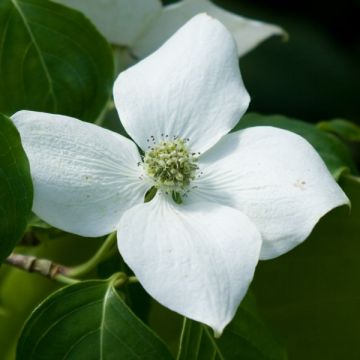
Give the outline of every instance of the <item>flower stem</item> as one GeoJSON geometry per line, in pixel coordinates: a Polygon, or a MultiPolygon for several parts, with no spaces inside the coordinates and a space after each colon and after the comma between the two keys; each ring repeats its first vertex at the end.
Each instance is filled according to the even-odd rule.
{"type": "Polygon", "coordinates": [[[4,262],[9,265],[30,273],[36,273],[46,277],[60,282],[66,284],[73,284],[79,280],[72,279],[64,275],[68,269],[64,266],[47,259],[37,258],[33,256],[29,255],[18,254],[12,253],[4,262]]]}
{"type": "Polygon", "coordinates": [[[109,256],[112,252],[116,239],[116,233],[114,232],[107,237],[102,245],[95,254],[94,256],[84,263],[71,268],[67,268],[64,274],[70,277],[78,277],[82,276],[86,274],[95,268],[101,262],[109,256]]]}

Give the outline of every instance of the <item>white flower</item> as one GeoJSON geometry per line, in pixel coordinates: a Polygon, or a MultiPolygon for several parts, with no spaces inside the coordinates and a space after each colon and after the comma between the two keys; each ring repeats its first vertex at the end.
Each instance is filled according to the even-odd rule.
{"type": "Polygon", "coordinates": [[[302,138],[290,132],[270,127],[255,127],[225,135],[233,128],[247,108],[249,99],[239,72],[236,45],[230,34],[220,22],[205,15],[197,15],[183,27],[155,53],[119,75],[114,87],[115,102],[124,127],[145,154],[142,159],[134,143],[118,134],[69,117],[26,111],[15,114],[13,119],[20,132],[31,165],[35,194],[33,209],[37,215],[58,228],[84,236],[98,236],[117,230],[119,250],[146,290],[163,305],[186,316],[212,326],[218,336],[232,318],[251,281],[259,258],[268,259],[285,253],[303,241],[323,215],[335,207],[348,203],[348,199],[333,179],[315,150],[302,138]],[[150,202],[144,203],[144,195],[153,185],[157,187],[157,194],[150,202]]]}
{"type": "Polygon", "coordinates": [[[215,5],[209,0],[185,0],[163,7],[160,0],[54,0],[79,10],[89,17],[106,38],[113,44],[130,49],[131,53],[141,59],[148,55],[155,50],[188,20],[199,13],[205,12],[221,21],[232,33],[236,41],[239,56],[243,55],[272,35],[284,35],[284,31],[278,26],[244,18],[227,11],[215,5]]]}

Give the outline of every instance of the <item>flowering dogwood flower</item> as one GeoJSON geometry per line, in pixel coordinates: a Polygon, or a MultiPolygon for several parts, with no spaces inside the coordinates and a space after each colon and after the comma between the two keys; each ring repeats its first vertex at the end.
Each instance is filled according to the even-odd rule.
{"type": "Polygon", "coordinates": [[[228,134],[247,109],[249,98],[239,71],[236,45],[231,35],[220,22],[206,15],[197,15],[184,26],[155,53],[119,75],[114,86],[114,98],[122,123],[135,142],[108,130],[65,116],[27,111],[21,111],[13,116],[30,161],[34,185],[34,212],[50,224],[64,230],[84,236],[99,236],[117,230],[119,250],[146,290],[163,305],[185,316],[207,324],[219,335],[233,317],[253,277],[258,260],[276,257],[290,250],[305,239],[322,216],[335,207],[348,203],[347,197],[333,179],[316,151],[302,138],[290,132],[271,127],[255,127],[228,134]],[[143,202],[148,189],[158,190],[151,201],[143,202]],[[140,156],[136,144],[145,154],[140,156]]]}
{"type": "Polygon", "coordinates": [[[283,30],[278,26],[241,17],[225,10],[215,5],[209,0],[183,0],[171,5],[163,6],[160,0],[55,0],[58,2],[81,11],[93,22],[110,43],[127,48],[137,58],[143,58],[158,48],[186,22],[198,13],[205,12],[221,21],[232,33],[237,43],[238,55],[242,56],[270,36],[284,34],[283,30]]]}

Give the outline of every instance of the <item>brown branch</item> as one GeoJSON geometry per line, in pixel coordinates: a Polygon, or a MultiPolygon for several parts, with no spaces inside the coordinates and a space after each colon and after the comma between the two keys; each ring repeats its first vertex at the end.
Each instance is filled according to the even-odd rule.
{"type": "Polygon", "coordinates": [[[25,271],[32,273],[32,272],[40,274],[51,279],[56,279],[57,276],[65,274],[68,268],[64,266],[47,259],[43,259],[35,257],[35,256],[19,254],[12,253],[5,261],[6,264],[10,265],[25,271]]]}

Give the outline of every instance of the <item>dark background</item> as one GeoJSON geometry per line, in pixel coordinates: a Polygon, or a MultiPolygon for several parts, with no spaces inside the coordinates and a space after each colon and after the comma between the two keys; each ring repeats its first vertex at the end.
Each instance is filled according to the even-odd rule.
{"type": "MultiPolygon", "coordinates": [[[[278,113],[312,122],[337,118],[344,118],[360,124],[360,108],[359,104],[360,86],[360,33],[359,29],[360,1],[346,1],[326,2],[305,0],[301,1],[261,0],[213,0],[216,4],[235,13],[255,19],[274,23],[283,27],[289,35],[289,41],[285,42],[279,37],[273,37],[245,56],[240,61],[242,74],[247,88],[252,97],[250,110],[268,114],[278,113]]],[[[167,4],[175,1],[162,1],[167,4]]]]}

